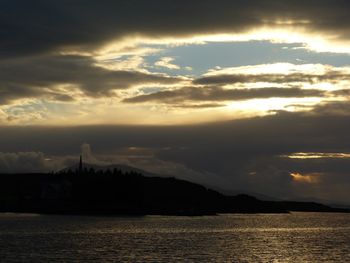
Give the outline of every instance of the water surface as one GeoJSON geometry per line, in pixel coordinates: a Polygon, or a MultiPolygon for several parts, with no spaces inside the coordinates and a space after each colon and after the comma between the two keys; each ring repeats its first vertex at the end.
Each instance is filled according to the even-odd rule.
{"type": "Polygon", "coordinates": [[[227,215],[196,217],[172,217],[162,216],[126,217],[61,216],[20,214],[0,214],[0,250],[1,262],[177,262],[181,261],[190,262],[350,262],[350,214],[322,213],[292,213],[288,214],[227,215]]]}

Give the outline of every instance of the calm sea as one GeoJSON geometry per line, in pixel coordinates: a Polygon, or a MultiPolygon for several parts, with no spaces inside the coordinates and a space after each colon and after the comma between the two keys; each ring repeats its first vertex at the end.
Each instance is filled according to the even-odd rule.
{"type": "Polygon", "coordinates": [[[57,216],[18,214],[0,214],[0,262],[7,262],[350,262],[350,214],[322,213],[293,213],[289,214],[226,215],[197,217],[177,217],[157,216],[135,217],[102,217],[80,216],[57,216]]]}

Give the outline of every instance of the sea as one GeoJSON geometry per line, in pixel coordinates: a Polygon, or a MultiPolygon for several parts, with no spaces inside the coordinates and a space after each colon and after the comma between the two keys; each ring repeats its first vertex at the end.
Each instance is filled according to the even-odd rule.
{"type": "Polygon", "coordinates": [[[213,216],[184,217],[176,216],[154,216],[132,217],[110,216],[79,216],[20,214],[4,213],[0,215],[0,262],[254,262],[350,262],[350,214],[332,213],[306,213],[295,212],[288,214],[229,214],[213,216]]]}

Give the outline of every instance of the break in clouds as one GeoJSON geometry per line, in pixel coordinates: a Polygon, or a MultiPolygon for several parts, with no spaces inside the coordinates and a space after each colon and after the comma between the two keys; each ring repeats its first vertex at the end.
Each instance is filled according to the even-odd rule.
{"type": "MultiPolygon", "coordinates": [[[[139,43],[179,44],[193,41],[192,37],[202,37],[200,41],[207,41],[205,36],[224,34],[244,34],[252,36],[240,38],[246,41],[257,38],[252,32],[259,30],[281,29],[293,32],[322,35],[327,42],[328,37],[334,42],[349,42],[348,33],[349,29],[348,16],[349,4],[345,1],[306,1],[250,1],[199,1],[195,4],[184,1],[73,1],[48,2],[44,1],[2,1],[1,5],[0,44],[0,103],[4,109],[4,105],[28,104],[30,100],[41,99],[48,103],[52,102],[75,103],[85,97],[96,98],[106,98],[115,97],[118,104],[122,101],[132,102],[146,99],[142,91],[134,91],[121,95],[117,91],[121,89],[132,89],[141,86],[154,87],[168,85],[184,86],[183,82],[187,79],[188,84],[205,85],[216,85],[263,82],[270,83],[303,82],[333,82],[348,79],[348,75],[337,72],[327,72],[323,75],[313,75],[297,72],[290,74],[258,74],[254,76],[244,73],[232,75],[223,74],[215,76],[171,76],[164,74],[150,73],[144,59],[144,54],[160,51],[139,47],[139,43]],[[129,61],[125,61],[122,56],[127,54],[135,56],[129,61]],[[130,63],[135,66],[130,70],[130,63]]],[[[256,92],[256,98],[322,96],[321,92],[276,90],[272,93],[269,89],[265,91],[229,91],[228,100],[253,99],[256,92]]],[[[178,65],[172,64],[173,58],[165,57],[154,64],[177,69],[178,65]]],[[[200,93],[212,93],[209,86],[209,90],[196,88],[200,93]]],[[[170,93],[184,93],[183,89],[175,90],[171,88],[170,93]]],[[[153,97],[161,97],[161,94],[148,97],[153,101],[153,97]]],[[[272,36],[267,36],[266,40],[274,40],[272,36]]],[[[196,106],[185,104],[185,108],[196,106]]],[[[8,120],[15,119],[9,115],[8,120]]],[[[207,100],[215,100],[215,96],[207,100]]],[[[193,93],[193,88],[187,93],[193,93]]],[[[295,41],[286,39],[285,42],[295,41]]],[[[299,41],[306,41],[303,37],[299,41]]]]}

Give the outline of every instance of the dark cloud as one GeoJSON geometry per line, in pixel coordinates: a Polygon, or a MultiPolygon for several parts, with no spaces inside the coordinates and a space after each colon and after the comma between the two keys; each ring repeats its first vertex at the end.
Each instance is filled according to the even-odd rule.
{"type": "Polygon", "coordinates": [[[350,158],[327,158],[305,159],[293,159],[275,156],[271,157],[266,156],[262,158],[260,157],[250,161],[245,167],[245,171],[257,171],[256,175],[250,177],[248,183],[253,184],[258,191],[263,191],[264,188],[272,192],[276,192],[280,196],[286,198],[291,198],[291,196],[298,198],[302,196],[307,197],[311,197],[328,200],[339,200],[335,202],[339,202],[349,203],[349,196],[346,189],[349,185],[350,181],[348,176],[350,163],[350,158]],[[276,182],[282,187],[275,189],[276,182]],[[297,174],[299,178],[293,178],[292,174],[297,174]]]}
{"type": "Polygon", "coordinates": [[[46,162],[44,154],[41,152],[24,152],[8,153],[0,152],[0,172],[4,173],[23,172],[36,172],[49,171],[52,167],[46,162]]]}
{"type": "Polygon", "coordinates": [[[64,48],[73,48],[90,49],[112,40],[116,40],[128,35],[140,35],[152,37],[179,36],[190,36],[194,34],[240,32],[248,30],[259,26],[302,27],[313,31],[328,32],[340,38],[349,39],[349,2],[344,0],[311,0],[301,1],[286,0],[282,2],[274,0],[241,0],[235,1],[225,0],[217,1],[207,0],[183,1],[159,0],[143,1],[139,0],[105,1],[80,0],[76,1],[63,0],[59,1],[29,0],[24,2],[19,0],[2,0],[0,14],[1,20],[0,37],[1,41],[0,48],[2,57],[48,52],[64,48]],[[282,25],[285,20],[290,24],[282,25]]]}
{"type": "Polygon", "coordinates": [[[349,101],[335,101],[333,102],[321,103],[315,106],[313,110],[314,115],[315,114],[328,116],[331,115],[346,116],[350,116],[350,105],[349,101]]]}
{"type": "MultiPolygon", "coordinates": [[[[341,0],[330,1],[326,0],[311,0],[299,2],[290,0],[280,2],[272,0],[262,1],[255,0],[237,1],[185,1],[157,0],[147,1],[129,0],[115,1],[109,0],[103,1],[83,0],[71,1],[67,0],[57,1],[29,0],[24,2],[19,0],[3,0],[0,5],[0,79],[0,104],[19,98],[45,97],[50,99],[68,101],[74,99],[52,87],[57,84],[77,84],[85,94],[93,96],[109,96],[111,89],[127,88],[133,85],[143,83],[156,83],[167,84],[176,82],[175,78],[166,77],[134,71],[114,71],[95,66],[92,57],[76,56],[60,56],[58,51],[93,51],[112,40],[117,43],[127,36],[145,36],[155,39],[165,37],[190,36],[196,34],[242,32],[259,26],[274,25],[282,26],[281,22],[291,20],[294,26],[302,26],[314,31],[328,31],[342,38],[348,38],[348,21],[350,5],[347,1],[341,0]]],[[[262,75],[255,77],[242,75],[238,76],[203,77],[193,81],[197,84],[216,84],[263,81],[278,82],[312,81],[348,79],[347,75],[335,74],[320,76],[293,74],[287,76],[269,75],[262,75]]]]}
{"type": "Polygon", "coordinates": [[[342,90],[337,90],[332,92],[333,95],[338,96],[346,97],[350,97],[350,89],[340,89],[342,90]]]}
{"type": "Polygon", "coordinates": [[[226,106],[226,104],[214,103],[210,103],[192,104],[193,103],[188,104],[180,103],[181,104],[176,104],[172,105],[172,107],[177,108],[187,108],[191,109],[212,108],[217,108],[226,106]]]}
{"type": "MultiPolygon", "coordinates": [[[[188,169],[206,175],[198,178],[199,182],[208,184],[228,190],[254,191],[286,198],[292,196],[305,195],[314,188],[313,196],[338,198],[340,194],[348,193],[338,189],[340,181],[343,189],[350,186],[350,179],[345,176],[349,171],[348,160],[323,159],[318,161],[314,160],[290,160],[279,156],[297,152],[350,152],[350,128],[349,115],[322,114],[318,111],[313,112],[297,113],[280,112],[276,115],[263,117],[208,124],[184,126],[91,126],[69,127],[1,127],[0,132],[0,144],[3,152],[43,152],[49,156],[78,156],[81,144],[87,142],[92,146],[96,155],[113,155],[118,154],[118,150],[132,147],[142,149],[148,149],[156,159],[169,163],[179,164],[188,169]],[[296,182],[291,176],[290,172],[309,173],[324,173],[319,185],[296,182]]],[[[350,196],[346,196],[348,202],[350,202],[350,196]]]]}
{"type": "Polygon", "coordinates": [[[220,74],[212,76],[205,76],[194,80],[192,83],[202,85],[220,85],[242,83],[254,83],[258,82],[279,83],[292,83],[299,82],[316,83],[324,81],[333,82],[337,82],[343,80],[350,80],[350,74],[342,73],[330,70],[323,74],[306,74],[302,73],[280,74],[220,74]]]}
{"type": "Polygon", "coordinates": [[[148,102],[150,101],[164,103],[171,103],[183,101],[225,101],[244,100],[278,97],[284,98],[301,97],[321,97],[325,95],[324,91],[311,89],[289,88],[277,88],[273,87],[265,88],[237,89],[225,89],[221,87],[210,86],[208,87],[185,87],[174,90],[162,91],[155,93],[137,96],[136,97],[124,99],[124,102],[133,103],[148,102]]]}
{"type": "Polygon", "coordinates": [[[162,76],[135,71],[111,70],[95,65],[97,62],[89,57],[81,56],[71,56],[73,55],[61,56],[39,56],[22,59],[6,60],[0,62],[0,103],[6,103],[11,100],[22,98],[39,97],[45,97],[51,99],[65,101],[73,100],[70,96],[57,89],[56,85],[63,84],[74,85],[89,96],[102,96],[111,95],[111,90],[116,89],[125,89],[138,84],[149,83],[170,84],[178,82],[179,78],[162,76]]]}
{"type": "Polygon", "coordinates": [[[202,142],[212,146],[216,144],[238,152],[257,153],[275,153],[282,154],[290,152],[320,152],[335,149],[346,151],[350,146],[350,138],[348,116],[331,114],[326,115],[307,113],[297,113],[279,112],[277,115],[208,124],[181,126],[112,126],[108,125],[68,127],[2,126],[0,130],[0,141],[3,151],[10,152],[42,151],[49,154],[62,155],[80,152],[80,145],[87,142],[93,146],[96,152],[110,152],[119,147],[163,148],[170,147],[173,153],[176,150],[183,151],[196,145],[200,147],[202,142]]]}

